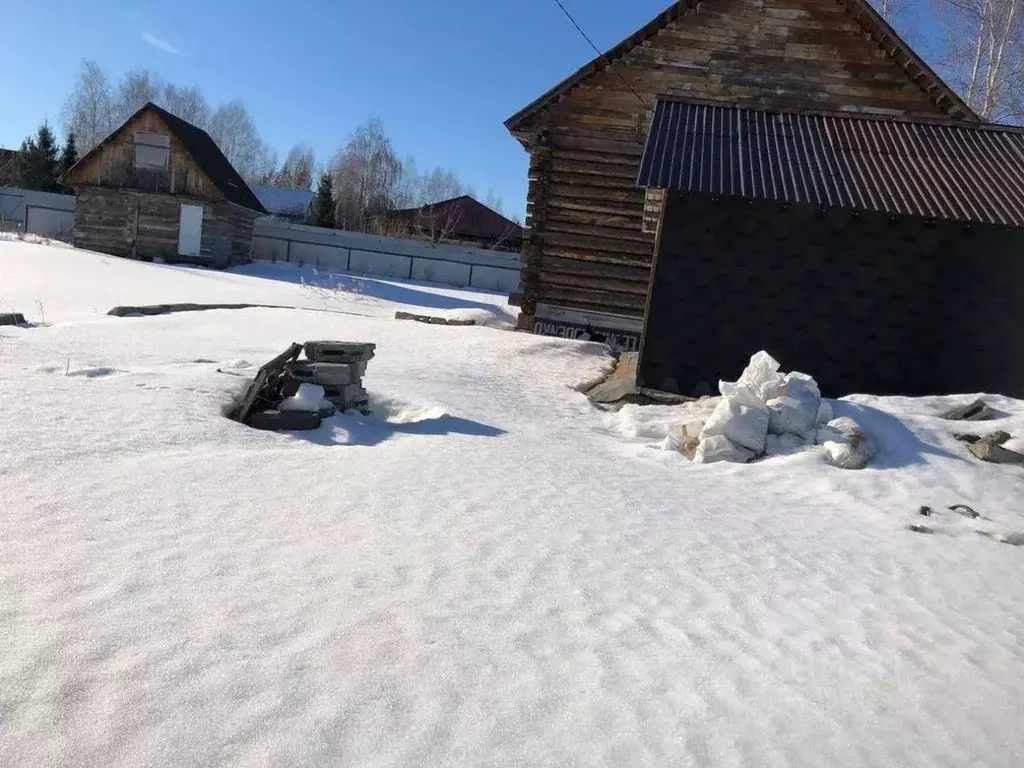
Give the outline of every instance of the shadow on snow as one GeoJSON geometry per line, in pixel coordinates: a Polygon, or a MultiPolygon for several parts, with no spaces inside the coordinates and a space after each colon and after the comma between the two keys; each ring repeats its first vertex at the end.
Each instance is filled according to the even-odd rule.
{"type": "MultiPolygon", "coordinates": [[[[476,301],[463,297],[442,295],[419,288],[424,284],[397,278],[374,278],[321,270],[309,267],[253,264],[232,271],[237,274],[305,285],[314,290],[336,291],[408,305],[434,309],[482,309],[500,314],[507,314],[507,309],[493,302],[476,301]]],[[[438,288],[466,293],[477,293],[482,297],[490,298],[496,294],[469,288],[460,288],[439,284],[438,288]]]]}
{"type": "Polygon", "coordinates": [[[454,434],[483,437],[494,437],[506,434],[504,430],[471,420],[446,414],[430,416],[414,421],[394,422],[354,413],[345,413],[326,419],[318,430],[289,433],[292,437],[325,446],[343,445],[348,446],[376,446],[398,435],[441,436],[454,434]]]}
{"type": "Polygon", "coordinates": [[[927,463],[926,457],[930,456],[961,461],[967,461],[964,457],[923,441],[898,418],[884,411],[866,405],[841,401],[833,401],[835,417],[847,416],[853,419],[875,442],[879,449],[878,455],[870,465],[875,469],[893,469],[927,463]]]}

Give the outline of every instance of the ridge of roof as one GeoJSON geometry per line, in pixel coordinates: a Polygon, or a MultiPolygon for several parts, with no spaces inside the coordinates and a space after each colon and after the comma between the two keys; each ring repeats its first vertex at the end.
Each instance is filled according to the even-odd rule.
{"type": "Polygon", "coordinates": [[[504,215],[469,194],[465,194],[411,208],[399,209],[390,212],[390,214],[403,214],[419,212],[444,206],[460,201],[465,200],[469,201],[475,206],[483,209],[503,219],[513,225],[520,226],[504,215]]]}
{"type": "Polygon", "coordinates": [[[146,110],[155,110],[193,159],[227,201],[263,214],[268,212],[207,132],[177,116],[152,102],[147,102],[100,142],[81,157],[61,178],[68,176],[80,165],[113,140],[133,119],[146,110]]]}
{"type": "MultiPolygon", "coordinates": [[[[964,120],[983,122],[963,99],[939,77],[871,6],[867,0],[834,0],[854,18],[888,56],[905,70],[912,65],[920,71],[913,76],[908,75],[931,99],[936,106],[943,108],[942,101],[948,101],[964,120]],[[907,59],[901,64],[897,57],[901,55],[907,59]],[[929,83],[919,82],[923,76],[929,83]],[[889,41],[891,48],[885,44],[889,41]]],[[[614,61],[620,58],[690,11],[697,10],[706,5],[707,0],[676,0],[649,22],[608,50],[593,59],[507,119],[504,124],[509,131],[514,133],[522,124],[593,75],[605,69],[614,61]]]]}

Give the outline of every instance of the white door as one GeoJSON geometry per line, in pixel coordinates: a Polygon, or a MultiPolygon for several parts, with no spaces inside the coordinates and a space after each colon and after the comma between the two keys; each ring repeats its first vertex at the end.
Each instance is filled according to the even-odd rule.
{"type": "Polygon", "coordinates": [[[200,253],[203,215],[203,206],[182,205],[180,215],[178,251],[179,255],[198,257],[200,253]]]}

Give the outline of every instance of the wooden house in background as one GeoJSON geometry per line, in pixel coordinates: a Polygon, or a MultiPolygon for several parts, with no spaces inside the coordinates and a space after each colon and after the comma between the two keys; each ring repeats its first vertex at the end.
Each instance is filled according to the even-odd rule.
{"type": "Polygon", "coordinates": [[[658,97],[695,98],[731,106],[911,117],[943,121],[978,121],[968,106],[899,37],[864,0],[679,0],[603,56],[598,57],[510,118],[505,126],[530,153],[527,223],[520,290],[511,298],[520,305],[519,328],[574,338],[586,331],[624,349],[636,349],[648,300],[657,225],[662,209],[664,188],[640,189],[637,175],[658,97]]]}
{"type": "Polygon", "coordinates": [[[74,237],[74,246],[130,258],[205,264],[221,268],[249,260],[254,220],[268,212],[206,132],[149,102],[66,172],[62,183],[73,188],[77,196],[74,237]]]}

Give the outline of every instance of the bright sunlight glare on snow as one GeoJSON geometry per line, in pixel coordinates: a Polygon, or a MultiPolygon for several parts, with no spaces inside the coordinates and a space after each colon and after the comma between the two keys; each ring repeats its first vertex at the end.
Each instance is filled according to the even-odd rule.
{"type": "MultiPolygon", "coordinates": [[[[1023,550],[983,535],[955,512],[931,517],[934,536],[907,530],[920,508],[968,504],[983,515],[986,531],[1013,534],[1024,529],[1020,468],[982,464],[966,457],[939,415],[954,398],[853,398],[833,403],[837,414],[855,414],[881,447],[875,463],[858,473],[827,466],[814,450],[743,465],[697,465],[660,445],[675,425],[709,414],[706,403],[597,410],[575,388],[611,370],[605,346],[512,333],[503,296],[367,278],[365,290],[313,291],[292,266],[259,265],[220,272],[141,263],[53,245],[0,240],[0,310],[23,309],[29,325],[0,328],[0,380],[7,402],[0,415],[0,548],[0,764],[15,765],[1013,765],[1024,752],[1020,715],[1024,689],[1023,550]],[[244,379],[295,339],[357,339],[377,343],[364,379],[374,413],[337,415],[312,432],[259,432],[221,416],[244,379]],[[150,317],[107,317],[110,307],[171,302],[270,304],[291,307],[187,312],[150,317]],[[397,310],[486,319],[487,326],[449,327],[394,320],[397,310]]],[[[1024,435],[1024,404],[993,396],[1000,418],[985,425],[1024,435]]]]}

